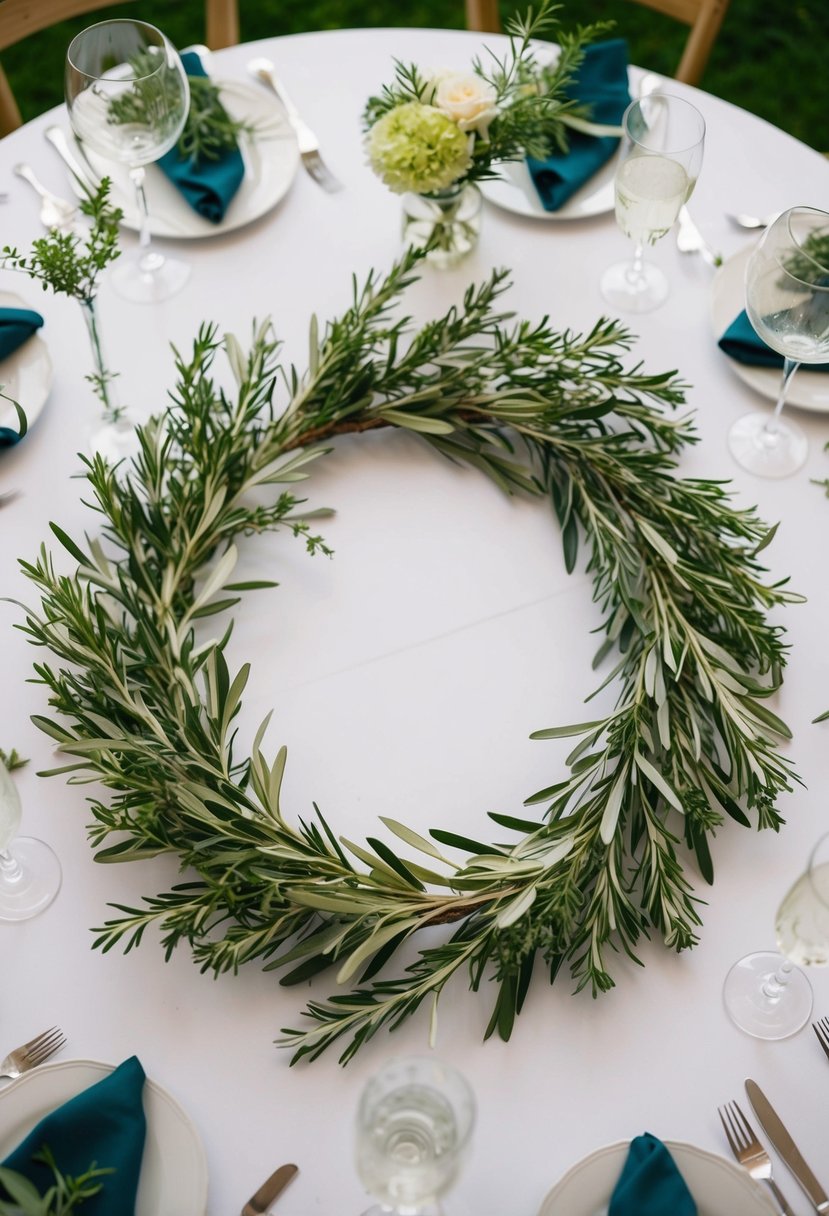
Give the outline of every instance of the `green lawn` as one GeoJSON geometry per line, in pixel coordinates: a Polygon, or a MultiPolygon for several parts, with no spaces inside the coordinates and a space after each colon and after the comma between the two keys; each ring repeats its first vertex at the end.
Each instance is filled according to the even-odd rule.
{"type": "MultiPolygon", "coordinates": [[[[821,151],[829,151],[829,74],[824,63],[829,43],[829,0],[732,0],[702,83],[705,89],[759,115],[821,151]]],[[[161,27],[179,47],[204,38],[202,0],[141,0],[55,26],[6,51],[1,59],[26,119],[62,100],[63,55],[70,38],[91,21],[113,16],[138,16],[161,27]]],[[[463,26],[463,9],[460,0],[451,6],[438,0],[410,0],[406,6],[379,0],[239,0],[243,40],[308,30],[370,26],[463,26]]],[[[670,75],[678,62],[685,35],[683,27],[639,5],[615,0],[571,0],[562,7],[563,24],[613,18],[630,43],[633,62],[670,75]]],[[[505,0],[501,7],[505,15],[521,5],[505,0]]]]}

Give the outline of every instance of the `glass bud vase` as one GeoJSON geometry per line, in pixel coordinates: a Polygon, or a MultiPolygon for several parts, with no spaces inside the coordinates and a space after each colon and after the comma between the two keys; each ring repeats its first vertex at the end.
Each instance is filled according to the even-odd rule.
{"type": "Polygon", "coordinates": [[[481,228],[482,198],[476,185],[460,183],[444,190],[428,194],[407,193],[403,195],[403,238],[405,243],[416,248],[427,248],[426,260],[437,268],[444,269],[455,267],[477,246],[481,228]]]}
{"type": "Polygon", "coordinates": [[[115,375],[109,371],[104,356],[95,297],[79,300],[86,325],[92,351],[94,372],[86,377],[103,407],[101,418],[90,436],[90,445],[93,451],[99,453],[111,464],[115,464],[135,450],[135,430],[124,409],[117,402],[114,384],[115,375]]]}

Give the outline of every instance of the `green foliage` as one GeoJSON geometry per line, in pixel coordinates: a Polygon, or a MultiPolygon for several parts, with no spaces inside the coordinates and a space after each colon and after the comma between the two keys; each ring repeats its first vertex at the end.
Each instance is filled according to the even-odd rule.
{"type": "MultiPolygon", "coordinates": [[[[221,101],[219,89],[206,77],[188,76],[190,99],[188,114],[177,147],[180,154],[195,161],[218,159],[224,151],[235,147],[240,134],[252,131],[251,124],[230,118],[221,101]]],[[[164,126],[178,109],[181,87],[177,73],[165,67],[160,73],[157,53],[154,49],[139,52],[128,61],[136,78],[132,89],[110,100],[107,119],[111,123],[138,123],[164,126]]]]}
{"type": "Polygon", "coordinates": [[[284,1032],[297,1058],[314,1057],[343,1036],[345,1061],[382,1026],[392,1028],[426,1003],[433,1015],[447,981],[464,969],[474,990],[492,978],[496,995],[490,1030],[508,1038],[538,963],[553,980],[564,966],[595,994],[613,986],[608,957],[655,931],[672,950],[695,943],[700,910],[685,868],[691,853],[707,881],[713,877],[709,841],[726,819],[778,830],[777,796],[796,778],[777,748],[790,732],[768,706],[787,657],[781,629],[764,614],[799,599],[782,583],[767,584],[757,555],[773,535],[752,510],[736,509],[722,483],[677,477],[676,458],[696,438],[691,418],[672,412],[685,398],[675,373],[652,374],[628,358],[633,337],[617,322],[601,320],[585,335],[515,318],[502,308],[506,271],[468,289],[462,303],[414,333],[395,308],[415,276],[418,255],[411,251],[386,275],[355,285],[352,306],[322,330],[312,321],[308,369],[282,366],[268,325],[257,327],[247,356],[232,336],[223,343],[238,387],[231,396],[216,386],[210,370],[220,345],[212,328],[203,327],[189,356],[177,355],[178,384],[167,412],[139,429],[140,453],[115,472],[99,456],[86,462],[87,495],[100,518],[102,536],[79,541],[52,525],[71,570],[63,575],[46,547],[22,567],[41,597],[22,627],[33,643],[53,656],[34,665],[54,712],[34,720],[61,747],[70,781],[97,782],[110,792],[107,802],[93,796],[91,838],[100,862],[116,862],[177,853],[188,878],[137,909],[121,905],[97,933],[97,947],[132,949],[155,924],[167,954],[184,941],[202,969],[222,973],[257,959],[295,984],[335,964],[339,984],[357,987],[308,1004],[309,1026],[284,1032]],[[526,801],[539,812],[524,819],[494,815],[499,841],[468,839],[438,828],[425,835],[391,819],[383,822],[403,852],[374,837],[361,844],[337,836],[321,814],[291,822],[279,801],[286,751],[269,760],[262,749],[266,718],[247,756],[238,756],[235,723],[250,669],[228,670],[224,635],[197,643],[195,621],[231,609],[252,585],[234,582],[235,536],[288,527],[314,552],[328,553],[294,489],[338,437],[388,426],[410,430],[442,457],[481,470],[505,491],[547,497],[559,520],[568,569],[584,554],[605,635],[596,662],[613,655],[605,680],[618,690],[613,712],[576,725],[540,730],[536,739],[574,738],[565,773],[526,801]],[[388,961],[420,928],[448,925],[401,975],[386,978],[388,961]]]}
{"type": "Polygon", "coordinates": [[[109,203],[110,180],[105,177],[93,193],[80,203],[82,212],[93,221],[88,236],[84,239],[73,233],[62,233],[55,230],[33,242],[31,252],[24,256],[15,248],[5,245],[0,256],[0,267],[23,271],[41,284],[44,290],[51,289],[54,293],[67,295],[85,304],[95,299],[100,273],[121,254],[118,245],[118,226],[123,213],[109,203]]]}
{"type": "MultiPolygon", "coordinates": [[[[472,163],[462,179],[471,182],[496,177],[500,163],[522,159],[527,155],[543,158],[556,146],[567,149],[565,119],[572,115],[589,118],[589,109],[566,99],[565,91],[583,59],[586,46],[609,28],[609,23],[579,27],[573,33],[560,29],[556,15],[560,6],[542,0],[537,11],[530,9],[508,21],[509,49],[502,57],[490,51],[484,59],[476,59],[471,67],[474,73],[493,90],[498,113],[486,127],[485,135],[478,134],[472,146],[472,163]],[[557,62],[550,67],[539,63],[536,51],[539,37],[549,36],[561,46],[557,62]]],[[[364,128],[370,129],[378,120],[396,108],[414,102],[432,105],[436,82],[423,74],[417,65],[395,61],[395,80],[367,102],[363,117],[364,128]]]]}
{"type": "Polygon", "coordinates": [[[10,772],[25,766],[29,762],[28,759],[21,757],[14,747],[8,753],[0,748],[0,763],[10,772]]]}
{"type": "Polygon", "coordinates": [[[42,1195],[32,1183],[23,1175],[4,1167],[0,1166],[0,1186],[9,1197],[5,1200],[0,1196],[0,1216],[68,1216],[82,1206],[85,1201],[101,1192],[104,1184],[98,1180],[115,1171],[110,1168],[98,1168],[93,1161],[85,1173],[75,1178],[61,1173],[50,1150],[45,1147],[34,1157],[50,1167],[55,1181],[42,1195]]]}

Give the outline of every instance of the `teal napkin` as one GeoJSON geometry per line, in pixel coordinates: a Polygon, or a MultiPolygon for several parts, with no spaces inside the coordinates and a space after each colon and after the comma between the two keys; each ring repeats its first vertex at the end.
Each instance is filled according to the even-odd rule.
{"type": "Polygon", "coordinates": [[[669,1152],[661,1142],[649,1132],[632,1140],[626,1162],[613,1193],[607,1216],[697,1216],[697,1207],[669,1152]]]}
{"type": "Polygon", "coordinates": [[[145,1120],[142,1097],[145,1075],[139,1060],[134,1055],[101,1081],[94,1084],[45,1117],[1,1165],[25,1175],[43,1193],[51,1183],[54,1177],[46,1165],[31,1158],[47,1144],[63,1174],[76,1175],[84,1172],[93,1161],[101,1168],[113,1167],[116,1173],[102,1177],[103,1190],[83,1203],[83,1216],[134,1216],[135,1204],[145,1137],[145,1120]]]}
{"type": "MultiPolygon", "coordinates": [[[[18,308],[0,308],[0,361],[14,353],[35,331],[43,325],[43,317],[31,310],[18,308]]],[[[0,383],[3,376],[0,372],[0,383]]]]}
{"type": "MultiPolygon", "coordinates": [[[[227,149],[215,159],[196,160],[181,155],[175,147],[156,162],[168,178],[179,190],[193,209],[206,219],[218,224],[223,218],[244,177],[244,163],[238,148],[227,149]]],[[[197,54],[193,52],[185,52],[181,57],[187,76],[206,77],[206,73],[197,54]]]]}
{"type": "MultiPolygon", "coordinates": [[[[43,317],[31,310],[16,308],[0,308],[0,361],[12,354],[30,338],[35,331],[43,325],[43,317]]],[[[16,443],[21,436],[10,427],[0,426],[0,448],[10,446],[16,443]]],[[[0,386],[3,382],[2,366],[0,367],[0,386]]]]}
{"type": "MultiPolygon", "coordinates": [[[[622,38],[589,45],[583,61],[568,90],[568,98],[591,106],[590,121],[606,125],[620,125],[623,115],[631,100],[628,87],[628,46],[622,38]]],[[[546,211],[556,211],[610,159],[619,144],[619,138],[611,136],[590,136],[574,131],[568,131],[570,148],[567,153],[555,152],[545,160],[527,159],[528,168],[543,206],[546,211]]]]}
{"type": "MultiPolygon", "coordinates": [[[[783,356],[767,346],[756,332],[744,309],[719,340],[718,345],[730,357],[743,364],[771,368],[782,369],[784,363],[783,356]]],[[[820,372],[829,372],[829,363],[824,364],[810,364],[806,370],[820,372]]]]}

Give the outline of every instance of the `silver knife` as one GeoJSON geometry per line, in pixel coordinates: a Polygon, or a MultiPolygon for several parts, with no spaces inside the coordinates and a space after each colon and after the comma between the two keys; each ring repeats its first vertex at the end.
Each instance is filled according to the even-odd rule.
{"type": "Polygon", "coordinates": [[[240,1216],[262,1216],[282,1191],[298,1173],[298,1167],[293,1164],[286,1164],[279,1167],[256,1192],[245,1205],[240,1216]]]}
{"type": "Polygon", "coordinates": [[[678,214],[677,246],[681,253],[699,253],[708,264],[715,268],[721,266],[723,262],[722,256],[714,251],[702,235],[684,204],[678,214]]]}
{"type": "Polygon", "coordinates": [[[781,1158],[807,1195],[817,1213],[829,1213],[829,1198],[805,1161],[779,1117],[757,1084],[751,1079],[746,1079],[745,1088],[752,1106],[761,1124],[781,1158]]]}
{"type": "Polygon", "coordinates": [[[277,79],[273,62],[264,58],[257,58],[248,63],[248,72],[267,86],[280,100],[285,110],[288,121],[297,139],[298,148],[304,168],[316,183],[330,193],[335,193],[343,189],[342,183],[337,179],[324,162],[319,151],[319,142],[316,135],[303,120],[281,82],[277,79]]]}
{"type": "Polygon", "coordinates": [[[97,189],[98,183],[91,168],[83,165],[74,153],[62,128],[56,125],[50,125],[44,132],[44,137],[54,147],[72,175],[72,184],[82,199],[97,189]]]}

